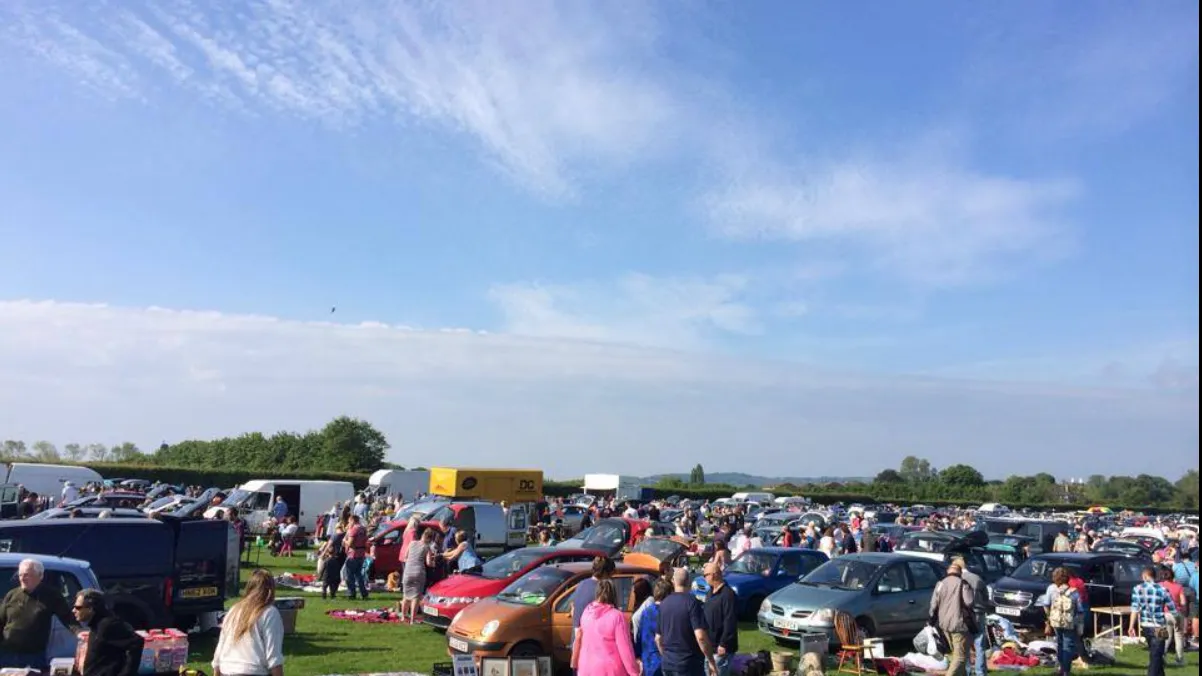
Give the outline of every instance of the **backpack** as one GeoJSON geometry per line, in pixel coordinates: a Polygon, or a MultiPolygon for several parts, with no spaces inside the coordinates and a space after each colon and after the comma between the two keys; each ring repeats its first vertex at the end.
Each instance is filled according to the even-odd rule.
{"type": "Polygon", "coordinates": [[[1051,628],[1063,630],[1076,628],[1076,602],[1072,595],[1074,591],[1066,585],[1058,587],[1059,594],[1050,602],[1048,613],[1048,620],[1051,628]]]}

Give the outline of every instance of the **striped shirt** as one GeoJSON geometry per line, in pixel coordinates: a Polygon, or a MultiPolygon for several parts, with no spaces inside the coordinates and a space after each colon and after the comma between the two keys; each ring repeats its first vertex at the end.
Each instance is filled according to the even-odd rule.
{"type": "Polygon", "coordinates": [[[1141,627],[1163,627],[1166,623],[1166,606],[1170,613],[1177,613],[1177,607],[1166,590],[1158,584],[1150,582],[1143,582],[1134,589],[1132,595],[1132,608],[1139,613],[1141,627]]]}

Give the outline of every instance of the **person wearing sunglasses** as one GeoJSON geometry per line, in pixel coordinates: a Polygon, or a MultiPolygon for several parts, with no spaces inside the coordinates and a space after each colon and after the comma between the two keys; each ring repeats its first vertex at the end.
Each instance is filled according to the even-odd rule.
{"type": "Polygon", "coordinates": [[[83,663],[79,666],[82,676],[134,676],[138,673],[144,642],[131,626],[112,613],[103,594],[96,589],[85,589],[76,596],[72,610],[79,623],[88,627],[87,647],[83,663]]]}

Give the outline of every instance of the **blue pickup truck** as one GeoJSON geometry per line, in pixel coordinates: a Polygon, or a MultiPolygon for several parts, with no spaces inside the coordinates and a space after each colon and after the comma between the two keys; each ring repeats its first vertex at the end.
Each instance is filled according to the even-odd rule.
{"type": "MultiPolygon", "coordinates": [[[[73,604],[76,594],[83,589],[101,589],[101,584],[88,562],[77,559],[35,554],[0,553],[0,598],[18,585],[17,574],[20,561],[27,559],[33,559],[41,562],[45,570],[44,583],[60,590],[69,607],[73,604]]],[[[55,619],[47,654],[48,659],[74,657],[77,642],[75,637],[62,623],[55,619]]]]}

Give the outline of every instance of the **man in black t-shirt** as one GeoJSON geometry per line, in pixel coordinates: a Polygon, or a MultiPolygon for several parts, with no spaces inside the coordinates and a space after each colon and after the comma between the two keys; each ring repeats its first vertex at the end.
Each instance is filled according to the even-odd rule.
{"type": "Polygon", "coordinates": [[[656,641],[662,660],[663,676],[705,676],[707,664],[712,674],[717,671],[701,604],[698,600],[689,593],[689,578],[687,569],[679,568],[673,572],[674,593],[665,598],[660,604],[656,641]]]}

